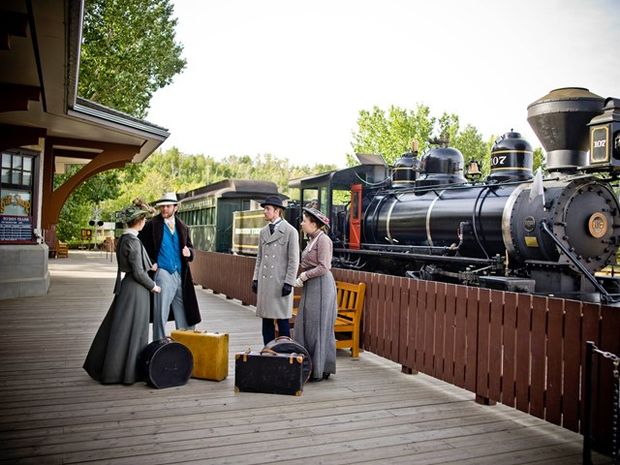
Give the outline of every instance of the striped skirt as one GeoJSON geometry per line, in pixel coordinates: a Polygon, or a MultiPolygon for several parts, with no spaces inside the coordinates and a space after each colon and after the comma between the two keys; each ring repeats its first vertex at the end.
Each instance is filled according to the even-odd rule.
{"type": "Polygon", "coordinates": [[[335,281],[332,274],[329,272],[324,275],[307,280],[303,285],[298,314],[295,321],[294,340],[303,345],[308,351],[312,357],[313,369],[312,378],[322,378],[324,373],[332,374],[336,373],[336,344],[334,332],[334,325],[337,314],[337,298],[335,281]]]}

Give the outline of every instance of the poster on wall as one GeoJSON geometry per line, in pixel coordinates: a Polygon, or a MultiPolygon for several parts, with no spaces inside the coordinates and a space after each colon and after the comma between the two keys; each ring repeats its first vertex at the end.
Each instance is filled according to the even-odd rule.
{"type": "Polygon", "coordinates": [[[0,197],[0,243],[33,243],[33,230],[31,212],[31,196],[30,192],[20,190],[2,189],[0,197]]]}
{"type": "Polygon", "coordinates": [[[10,189],[3,188],[0,195],[0,215],[29,216],[31,208],[31,193],[27,191],[10,189]]]}

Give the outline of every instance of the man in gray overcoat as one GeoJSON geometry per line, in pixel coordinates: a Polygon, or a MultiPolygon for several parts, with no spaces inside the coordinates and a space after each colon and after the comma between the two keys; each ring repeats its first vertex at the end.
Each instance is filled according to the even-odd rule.
{"type": "Polygon", "coordinates": [[[256,315],[262,318],[262,334],[265,345],[275,338],[274,320],[277,320],[279,336],[290,336],[290,329],[289,320],[292,316],[293,296],[292,289],[295,282],[299,263],[299,238],[297,230],[283,218],[284,206],[281,199],[275,196],[266,198],[261,205],[264,210],[265,220],[269,223],[260,232],[256,263],[253,278],[252,289],[257,295],[256,315]]]}

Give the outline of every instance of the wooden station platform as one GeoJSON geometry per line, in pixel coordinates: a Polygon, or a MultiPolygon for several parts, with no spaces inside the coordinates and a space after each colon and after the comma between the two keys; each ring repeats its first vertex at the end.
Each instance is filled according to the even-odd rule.
{"type": "MultiPolygon", "coordinates": [[[[234,392],[234,352],[261,348],[260,323],[251,308],[197,288],[203,319],[198,328],[230,333],[230,375],[225,381],[215,382],[191,379],[187,386],[157,390],[140,383],[130,386],[103,386],[90,379],[81,366],[97,328],[111,301],[116,268],[103,251],[71,251],[68,259],[50,261],[51,284],[48,296],[0,301],[0,463],[65,464],[75,463],[138,464],[259,464],[263,463],[310,464],[581,464],[582,436],[502,405],[484,406],[474,403],[473,394],[428,376],[401,374],[399,365],[364,351],[356,361],[345,351],[339,351],[337,374],[325,382],[307,384],[301,397],[234,392]]],[[[609,461],[597,456],[595,464],[609,461]]]]}

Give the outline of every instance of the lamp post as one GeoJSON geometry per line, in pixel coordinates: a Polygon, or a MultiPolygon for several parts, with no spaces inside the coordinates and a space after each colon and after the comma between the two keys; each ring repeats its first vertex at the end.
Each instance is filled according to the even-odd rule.
{"type": "Polygon", "coordinates": [[[92,218],[94,218],[89,221],[89,225],[95,227],[94,241],[94,245],[93,250],[98,250],[97,241],[99,229],[103,225],[103,221],[100,220],[101,211],[103,211],[98,207],[94,207],[92,213],[92,218]]]}

